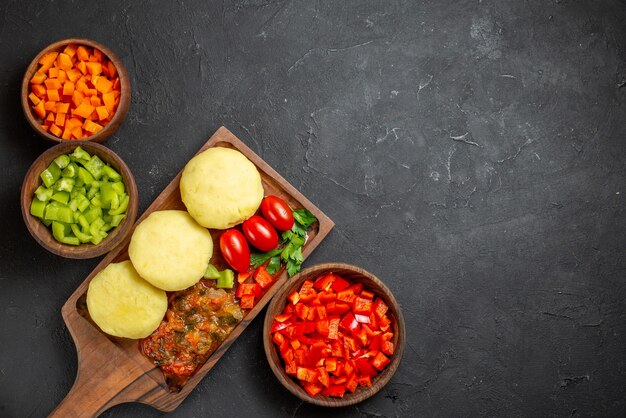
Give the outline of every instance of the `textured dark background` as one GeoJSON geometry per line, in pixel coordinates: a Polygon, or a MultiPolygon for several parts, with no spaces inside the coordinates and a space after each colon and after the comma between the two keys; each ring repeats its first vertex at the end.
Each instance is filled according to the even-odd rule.
{"type": "MultiPolygon", "coordinates": [[[[407,322],[408,344],[402,365],[389,385],[370,400],[351,408],[329,411],[301,403],[280,386],[267,365],[262,348],[262,320],[258,318],[172,416],[381,416],[618,416],[626,409],[626,221],[624,215],[626,151],[626,5],[624,1],[334,1],[146,1],[54,2],[0,1],[0,325],[0,417],[45,416],[71,387],[76,370],[75,350],[60,315],[61,305],[99,260],[71,261],[47,253],[29,236],[19,213],[19,189],[28,165],[49,146],[33,134],[22,115],[18,100],[20,81],[28,62],[50,41],[73,36],[92,38],[109,46],[123,59],[132,81],[132,104],[123,127],[106,144],[126,160],[139,184],[141,212],[217,128],[224,124],[336,221],[336,229],[305,264],[345,260],[378,274],[397,295],[407,322]]],[[[151,407],[128,403],[111,409],[104,416],[159,416],[151,407]]]]}

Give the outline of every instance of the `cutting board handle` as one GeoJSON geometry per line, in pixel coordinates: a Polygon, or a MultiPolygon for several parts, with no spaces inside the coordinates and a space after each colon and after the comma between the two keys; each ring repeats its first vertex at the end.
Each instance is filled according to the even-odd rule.
{"type": "Polygon", "coordinates": [[[124,353],[77,313],[64,311],[63,316],[76,345],[78,360],[78,370],[76,379],[68,394],[58,406],[51,412],[50,417],[95,417],[114,405],[137,399],[138,395],[144,394],[152,387],[159,386],[147,375],[147,371],[142,369],[124,353]]]}

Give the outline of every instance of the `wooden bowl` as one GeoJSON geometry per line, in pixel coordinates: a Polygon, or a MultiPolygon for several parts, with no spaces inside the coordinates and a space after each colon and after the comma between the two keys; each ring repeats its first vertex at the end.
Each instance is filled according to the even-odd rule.
{"type": "Polygon", "coordinates": [[[118,155],[104,146],[96,143],[76,141],[65,141],[46,151],[36,159],[27,172],[21,188],[21,208],[24,221],[29,231],[35,240],[50,252],[66,258],[83,259],[96,257],[110,251],[130,233],[137,214],[138,204],[138,196],[137,187],[133,176],[128,167],[118,155]],[[36,188],[43,183],[39,175],[59,155],[71,153],[78,145],[91,155],[97,155],[101,160],[110,165],[121,174],[129,197],[129,204],[126,212],[126,216],[118,226],[110,230],[108,235],[97,245],[86,243],[76,246],[59,243],[53,236],[51,228],[47,227],[37,218],[30,214],[30,207],[36,188]]]}
{"type": "Polygon", "coordinates": [[[358,267],[341,263],[324,263],[305,269],[289,280],[275,295],[268,308],[265,318],[263,336],[264,347],[267,359],[273,372],[280,382],[293,394],[304,401],[320,406],[333,407],[341,407],[356,404],[372,396],[388,383],[400,364],[406,341],[406,333],[404,320],[399,305],[393,295],[383,282],[374,275],[358,267]],[[342,398],[328,397],[321,395],[313,397],[306,392],[297,380],[286,374],[284,364],[269,332],[275,316],[281,313],[288,302],[287,297],[290,293],[299,288],[306,279],[312,280],[331,272],[337,274],[352,283],[362,283],[364,287],[373,292],[385,302],[390,308],[394,338],[395,351],[391,358],[391,362],[384,368],[382,372],[372,379],[372,387],[359,386],[354,393],[347,392],[342,398]]]}
{"type": "Polygon", "coordinates": [[[42,137],[48,141],[53,143],[72,142],[102,142],[117,131],[126,116],[131,100],[131,91],[129,78],[121,60],[117,56],[114,52],[107,47],[95,41],[81,38],[69,38],[52,43],[46,47],[32,60],[25,73],[22,81],[21,96],[21,102],[24,115],[33,129],[42,137]],[[86,46],[99,49],[108,59],[112,61],[116,68],[120,79],[121,89],[120,101],[117,109],[111,121],[105,125],[103,129],[88,137],[80,140],[66,140],[55,136],[41,129],[38,115],[34,111],[28,98],[30,91],[30,81],[37,70],[39,65],[38,61],[45,53],[52,52],[60,52],[70,43],[86,46]]]}

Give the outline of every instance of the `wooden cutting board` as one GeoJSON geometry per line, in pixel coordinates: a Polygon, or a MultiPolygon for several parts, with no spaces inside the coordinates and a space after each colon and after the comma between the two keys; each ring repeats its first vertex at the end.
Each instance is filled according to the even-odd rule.
{"type": "MultiPolygon", "coordinates": [[[[78,370],[75,382],[67,396],[50,414],[54,417],[95,417],[114,405],[129,402],[141,402],[166,412],[174,410],[188,395],[288,279],[286,270],[281,270],[275,283],[212,355],[204,365],[187,383],[179,393],[170,392],[162,372],[140,352],[138,340],[118,338],[105,335],[90,319],[86,307],[86,293],[90,280],[110,263],[128,260],[127,250],[132,233],[108,254],[103,259],[69,298],[62,308],[62,315],[76,346],[78,359],[78,370]]],[[[276,195],[281,197],[294,209],[307,208],[320,220],[309,233],[308,238],[303,250],[305,260],[335,225],[330,219],[226,128],[221,127],[198,152],[211,147],[227,147],[237,149],[255,164],[261,174],[265,195],[276,195]]],[[[180,198],[179,182],[182,170],[162,192],[137,221],[136,225],[153,211],[171,209],[186,209],[180,198]]],[[[225,264],[219,251],[215,251],[211,263],[220,266],[225,264]]],[[[221,231],[211,231],[215,241],[221,231]]]]}

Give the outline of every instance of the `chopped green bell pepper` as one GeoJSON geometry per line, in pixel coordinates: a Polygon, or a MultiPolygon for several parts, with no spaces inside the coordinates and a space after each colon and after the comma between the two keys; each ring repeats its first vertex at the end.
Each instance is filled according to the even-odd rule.
{"type": "Polygon", "coordinates": [[[55,182],[59,179],[61,174],[61,170],[56,163],[52,162],[48,167],[48,168],[41,173],[40,176],[45,186],[49,188],[53,186],[55,182]]]}

